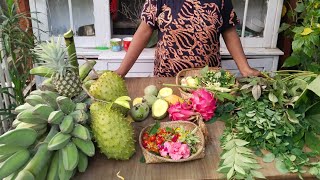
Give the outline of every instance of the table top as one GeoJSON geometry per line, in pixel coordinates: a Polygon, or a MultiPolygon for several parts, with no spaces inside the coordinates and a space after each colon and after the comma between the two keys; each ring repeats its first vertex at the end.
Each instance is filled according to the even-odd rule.
{"type": "MultiPolygon", "coordinates": [[[[219,139],[224,129],[224,123],[218,121],[212,124],[208,124],[209,136],[210,141],[206,147],[205,156],[203,159],[180,163],[173,163],[151,164],[141,163],[140,160],[143,155],[138,143],[138,136],[142,128],[155,122],[150,115],[148,119],[142,122],[134,122],[133,124],[135,131],[136,141],[136,152],[130,160],[126,161],[118,161],[109,159],[104,155],[99,153],[99,148],[96,149],[96,155],[89,160],[89,165],[87,171],[84,173],[79,173],[73,178],[79,180],[96,180],[119,179],[116,174],[118,173],[127,180],[158,180],[197,179],[224,179],[223,175],[218,173],[217,170],[220,159],[220,155],[221,151],[220,146],[219,139]]],[[[129,94],[132,99],[143,96],[143,89],[147,86],[153,84],[160,88],[161,88],[163,83],[169,83],[174,84],[175,80],[174,78],[165,78],[149,77],[147,78],[126,78],[126,82],[129,94]]],[[[290,179],[299,179],[297,175],[293,174],[280,174],[276,169],[273,163],[264,163],[260,158],[258,160],[263,168],[260,171],[265,175],[267,179],[282,179],[286,180],[290,179]]],[[[175,94],[180,95],[177,88],[173,88],[175,94]]],[[[304,179],[315,179],[307,174],[304,179]]]]}

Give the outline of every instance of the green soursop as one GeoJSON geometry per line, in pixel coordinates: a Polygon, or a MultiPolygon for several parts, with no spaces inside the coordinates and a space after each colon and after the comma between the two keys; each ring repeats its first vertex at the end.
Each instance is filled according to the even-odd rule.
{"type": "Polygon", "coordinates": [[[94,136],[99,148],[100,148],[102,153],[103,153],[109,158],[120,160],[128,160],[135,152],[135,148],[134,135],[133,128],[128,120],[118,111],[113,109],[109,110],[109,105],[101,102],[95,102],[90,106],[90,111],[92,120],[91,125],[94,136]]]}
{"type": "MultiPolygon", "coordinates": [[[[118,75],[112,71],[108,71],[104,73],[90,86],[89,94],[90,93],[94,98],[106,101],[111,102],[115,101],[118,97],[124,96],[128,96],[128,91],[126,87],[125,81],[118,75]]],[[[116,104],[115,103],[113,107],[114,107],[119,110],[125,115],[127,114],[128,110],[128,109],[123,107],[116,104]]]]}

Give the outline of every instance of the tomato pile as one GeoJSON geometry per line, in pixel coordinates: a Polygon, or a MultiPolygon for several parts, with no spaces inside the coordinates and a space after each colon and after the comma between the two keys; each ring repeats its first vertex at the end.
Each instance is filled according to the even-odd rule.
{"type": "Polygon", "coordinates": [[[173,129],[169,128],[159,128],[155,134],[149,134],[149,132],[144,132],[142,138],[143,141],[142,142],[143,147],[149,151],[154,153],[159,154],[159,150],[163,147],[164,142],[169,141],[176,142],[179,138],[180,137],[179,133],[175,133],[175,132],[173,129]]]}

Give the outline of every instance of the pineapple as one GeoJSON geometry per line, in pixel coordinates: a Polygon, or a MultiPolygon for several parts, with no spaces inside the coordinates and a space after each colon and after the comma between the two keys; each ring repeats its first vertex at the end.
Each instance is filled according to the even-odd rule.
{"type": "Polygon", "coordinates": [[[79,94],[82,90],[82,83],[79,76],[78,72],[78,68],[71,65],[69,60],[71,57],[68,59],[65,58],[67,53],[66,49],[62,47],[61,42],[61,38],[59,38],[56,44],[53,39],[49,42],[43,43],[35,47],[35,52],[40,62],[39,65],[49,68],[54,70],[54,74],[52,76],[52,82],[60,95],[69,97],[71,98],[79,94]]]}

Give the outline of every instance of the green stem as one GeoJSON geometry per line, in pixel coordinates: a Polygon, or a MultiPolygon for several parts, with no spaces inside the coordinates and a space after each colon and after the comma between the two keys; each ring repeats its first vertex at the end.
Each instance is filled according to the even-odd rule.
{"type": "Polygon", "coordinates": [[[79,74],[79,65],[77,59],[75,44],[74,41],[73,32],[70,28],[70,30],[64,34],[65,43],[67,48],[69,60],[71,65],[74,67],[74,72],[78,74],[79,74]]]}

